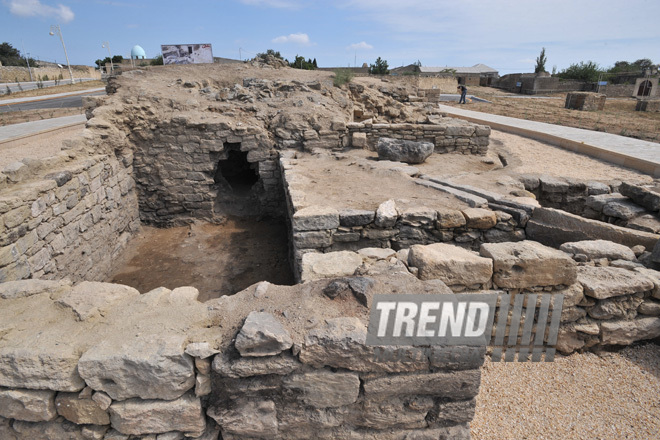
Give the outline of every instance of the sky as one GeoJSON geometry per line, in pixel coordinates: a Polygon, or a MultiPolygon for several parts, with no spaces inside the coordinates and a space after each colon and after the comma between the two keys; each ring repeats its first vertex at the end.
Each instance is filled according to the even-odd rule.
{"type": "Polygon", "coordinates": [[[182,0],[0,0],[0,42],[7,42],[33,58],[65,63],[64,51],[57,35],[49,36],[50,26],[59,23],[71,64],[93,65],[95,60],[109,55],[103,43],[108,42],[112,55],[129,56],[131,48],[137,44],[143,47],[148,57],[159,55],[161,44],[211,43],[215,57],[246,59],[272,48],[290,60],[299,55],[317,60],[319,67],[343,67],[374,63],[377,57],[385,59],[391,68],[420,61],[423,66],[470,66],[481,63],[497,69],[500,73],[533,72],[536,58],[545,46],[547,59],[546,70],[561,70],[581,61],[593,61],[604,67],[611,67],[615,61],[649,58],[655,63],[660,63],[660,0],[463,0],[182,0]]]}

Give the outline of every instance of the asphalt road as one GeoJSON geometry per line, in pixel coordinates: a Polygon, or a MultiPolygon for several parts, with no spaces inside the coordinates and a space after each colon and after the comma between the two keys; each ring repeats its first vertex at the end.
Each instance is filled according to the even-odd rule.
{"type": "Polygon", "coordinates": [[[2,105],[0,100],[0,113],[40,109],[59,108],[67,108],[82,107],[82,96],[98,96],[105,95],[105,91],[95,91],[97,92],[86,93],[82,93],[78,95],[33,101],[4,105],[2,105]]]}
{"type": "MultiPolygon", "coordinates": [[[[32,90],[38,88],[38,82],[34,81],[32,82],[8,83],[0,83],[0,95],[5,94],[8,87],[13,94],[13,92],[32,90]]],[[[51,86],[68,84],[72,83],[70,79],[62,79],[57,82],[53,80],[47,81],[43,81],[43,87],[51,87],[51,86]]],[[[75,78],[74,81],[75,83],[96,80],[93,78],[75,78]]]]}

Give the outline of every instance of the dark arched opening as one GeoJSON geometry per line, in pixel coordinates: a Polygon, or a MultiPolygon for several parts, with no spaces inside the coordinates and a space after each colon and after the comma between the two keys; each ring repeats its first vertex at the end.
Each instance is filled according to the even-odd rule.
{"type": "Polygon", "coordinates": [[[233,189],[235,193],[242,194],[248,193],[259,179],[258,173],[255,169],[257,165],[247,161],[247,152],[240,151],[240,143],[224,143],[226,155],[226,159],[219,160],[214,179],[215,183],[226,182],[233,189]]]}
{"type": "Polygon", "coordinates": [[[651,91],[652,85],[650,81],[646,80],[641,82],[638,91],[637,95],[640,96],[649,96],[651,91]]]}

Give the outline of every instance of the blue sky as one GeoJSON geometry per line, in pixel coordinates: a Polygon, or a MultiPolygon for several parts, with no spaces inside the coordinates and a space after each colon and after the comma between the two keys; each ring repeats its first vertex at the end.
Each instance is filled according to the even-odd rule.
{"type": "Polygon", "coordinates": [[[0,42],[6,41],[35,58],[63,62],[64,56],[59,39],[48,34],[51,24],[60,24],[71,63],[92,65],[94,60],[108,56],[101,43],[108,41],[113,54],[128,56],[133,45],[140,44],[150,58],[159,53],[161,44],[212,43],[214,56],[239,59],[239,47],[244,60],[270,48],[280,51],[285,58],[293,59],[297,54],[316,59],[320,67],[330,67],[372,63],[380,56],[392,67],[410,64],[419,60],[426,66],[467,66],[483,63],[499,70],[501,74],[533,71],[534,61],[542,47],[546,48],[548,70],[555,66],[560,70],[575,62],[592,60],[607,68],[618,60],[633,61],[640,58],[649,58],[660,64],[660,0],[544,0],[435,0],[338,0],[314,1],[292,0],[198,0],[179,1],[161,0],[0,0],[0,42]]]}

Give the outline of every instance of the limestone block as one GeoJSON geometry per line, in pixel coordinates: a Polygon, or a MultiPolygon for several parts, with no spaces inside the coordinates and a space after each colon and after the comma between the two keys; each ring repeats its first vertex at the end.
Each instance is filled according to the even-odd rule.
{"type": "Polygon", "coordinates": [[[352,144],[353,148],[361,148],[363,149],[367,147],[367,135],[366,133],[354,132],[352,135],[352,144]]]}
{"type": "Polygon", "coordinates": [[[413,164],[418,164],[422,163],[433,153],[434,145],[429,142],[419,142],[381,137],[378,139],[377,148],[379,160],[387,160],[398,161],[413,164]]]}
{"type": "Polygon", "coordinates": [[[10,389],[0,388],[0,417],[32,422],[47,421],[53,420],[57,415],[54,402],[55,396],[55,391],[15,389],[10,389]]]}
{"type": "Polygon", "coordinates": [[[458,228],[466,225],[466,218],[461,211],[448,209],[437,210],[437,220],[436,227],[439,229],[447,229],[458,228]]]}
{"type": "Polygon", "coordinates": [[[188,286],[175,288],[170,294],[170,302],[175,303],[188,304],[197,301],[199,294],[199,290],[194,287],[188,286]]]}
{"type": "Polygon", "coordinates": [[[660,272],[651,269],[643,268],[638,267],[633,270],[644,275],[652,281],[654,285],[652,292],[652,296],[657,299],[660,299],[660,272]]]}
{"type": "Polygon", "coordinates": [[[437,217],[437,212],[432,209],[424,207],[413,207],[405,210],[401,215],[401,220],[402,224],[412,226],[417,226],[433,224],[437,217]]]}
{"type": "Polygon", "coordinates": [[[395,255],[396,255],[396,251],[391,249],[377,248],[366,248],[360,249],[357,253],[361,256],[366,259],[381,260],[386,260],[395,255]]]}
{"type": "Polygon", "coordinates": [[[336,209],[323,206],[311,206],[299,210],[295,212],[292,218],[292,222],[294,231],[303,231],[320,230],[335,229],[340,226],[339,213],[336,209]]]}
{"type": "Polygon", "coordinates": [[[40,344],[31,338],[30,341],[16,341],[11,345],[0,347],[0,386],[16,388],[41,389],[60,391],[78,391],[84,388],[85,383],[78,373],[77,365],[80,357],[77,347],[66,344],[53,345],[49,343],[40,344]]]}
{"type": "Polygon", "coordinates": [[[366,400],[363,405],[361,414],[356,424],[359,426],[372,428],[380,430],[393,427],[410,429],[427,427],[426,417],[429,412],[434,406],[433,399],[426,397],[420,397],[408,400],[406,399],[395,398],[382,401],[366,400]]]}
{"type": "Polygon", "coordinates": [[[660,336],[660,318],[654,317],[646,317],[628,321],[608,321],[601,323],[602,343],[608,345],[629,345],[633,342],[648,339],[652,339],[660,336]]]}
{"type": "Polygon", "coordinates": [[[127,440],[129,439],[129,435],[123,434],[118,431],[114,429],[110,429],[105,435],[104,440],[127,440]]]}
{"type": "Polygon", "coordinates": [[[340,373],[323,370],[301,374],[294,374],[285,378],[284,383],[285,389],[292,390],[301,394],[301,399],[304,404],[318,408],[338,407],[348,405],[353,403],[357,400],[360,388],[360,380],[358,374],[353,372],[340,373]]]}
{"type": "Polygon", "coordinates": [[[556,349],[562,353],[569,354],[584,347],[585,343],[583,338],[578,335],[577,331],[569,327],[561,327],[558,332],[557,340],[556,345],[556,349]]]}
{"type": "Polygon", "coordinates": [[[625,260],[632,261],[636,260],[634,252],[628,247],[620,244],[605,240],[584,240],[586,241],[572,242],[565,243],[560,246],[560,250],[573,255],[580,254],[586,255],[590,260],[594,260],[602,258],[606,258],[610,260],[625,260]]]}
{"type": "Polygon", "coordinates": [[[362,257],[353,252],[347,251],[337,251],[339,252],[319,253],[307,253],[303,255],[301,267],[301,279],[303,282],[317,279],[347,276],[353,275],[362,263],[362,257]]]}
{"type": "Polygon", "coordinates": [[[628,197],[638,204],[652,212],[656,211],[660,211],[660,191],[656,188],[649,186],[648,187],[631,184],[623,181],[619,188],[621,194],[628,197]]]}
{"type": "Polygon", "coordinates": [[[176,399],[193,387],[195,382],[193,361],[191,357],[185,354],[183,348],[187,338],[185,334],[177,335],[161,334],[157,335],[146,335],[122,340],[106,339],[84,353],[78,364],[78,370],[89,386],[96,390],[105,392],[114,400],[123,400],[135,397],[146,399],[176,399]]]}
{"type": "Polygon", "coordinates": [[[526,240],[521,242],[505,243],[487,243],[481,245],[480,254],[493,260],[494,275],[493,281],[499,288],[522,288],[538,286],[571,285],[576,281],[576,263],[565,253],[533,241],[526,240]]]}
{"type": "Polygon", "coordinates": [[[394,200],[390,199],[380,204],[376,212],[375,225],[381,228],[389,228],[393,227],[396,223],[398,216],[398,212],[394,200]]]}
{"type": "Polygon", "coordinates": [[[204,431],[206,423],[200,400],[189,393],[177,399],[171,401],[131,399],[120,402],[114,402],[109,408],[112,426],[120,432],[126,434],[139,435],[177,431],[198,433],[204,431]]]}
{"type": "Polygon", "coordinates": [[[584,287],[584,294],[593,298],[602,299],[652,290],[655,287],[653,281],[640,273],[619,268],[613,267],[602,267],[582,266],[577,268],[578,280],[584,287]]]}
{"type": "Polygon", "coordinates": [[[487,209],[479,208],[469,208],[462,211],[463,214],[466,220],[466,225],[468,228],[481,229],[488,229],[494,227],[497,223],[497,217],[495,212],[487,209]]]}
{"type": "Polygon", "coordinates": [[[639,314],[650,316],[660,316],[660,302],[655,301],[648,299],[643,301],[640,305],[637,310],[639,314]]]}
{"type": "Polygon", "coordinates": [[[645,209],[627,200],[613,200],[606,203],[603,207],[602,213],[607,216],[628,220],[632,218],[646,213],[645,209]]]}
{"type": "Polygon", "coordinates": [[[554,292],[557,294],[563,294],[564,296],[562,307],[573,307],[577,305],[581,302],[584,297],[583,285],[577,282],[564,289],[554,292]]]}
{"type": "Polygon", "coordinates": [[[333,237],[329,231],[324,230],[322,231],[316,231],[294,232],[293,237],[294,244],[297,249],[316,249],[325,248],[331,246],[333,241],[333,237]]]}
{"type": "Polygon", "coordinates": [[[435,397],[453,400],[465,400],[473,398],[477,395],[480,383],[480,373],[479,369],[447,372],[440,372],[424,374],[396,375],[364,379],[364,390],[366,398],[373,398],[377,397],[384,398],[405,395],[422,396],[431,395],[435,397]]]}
{"type": "Polygon", "coordinates": [[[211,394],[212,390],[211,378],[210,375],[200,374],[196,374],[195,392],[195,396],[200,397],[205,396],[211,394]]]}
{"type": "Polygon", "coordinates": [[[55,399],[55,405],[57,409],[57,413],[70,421],[79,425],[83,424],[106,425],[110,423],[110,419],[107,411],[103,409],[91,398],[81,398],[78,393],[64,393],[60,392],[55,399]]]}
{"type": "Polygon", "coordinates": [[[132,297],[136,297],[140,295],[139,291],[130,287],[116,284],[84,281],[73,287],[71,291],[66,293],[59,298],[56,302],[61,305],[72,309],[76,315],[78,320],[83,321],[99,316],[110,309],[118,303],[132,297]]]}
{"type": "Polygon", "coordinates": [[[289,333],[279,321],[271,313],[253,311],[247,317],[243,325],[236,338],[235,346],[242,356],[253,357],[257,357],[277,355],[283,351],[288,349],[292,346],[293,342],[289,333]]]}
{"type": "Polygon", "coordinates": [[[289,374],[301,368],[302,365],[297,358],[284,352],[281,356],[272,356],[260,358],[244,358],[232,359],[225,354],[220,354],[214,357],[212,366],[214,371],[222,376],[234,378],[250,377],[270,374],[283,375],[289,374]]]}
{"type": "Polygon", "coordinates": [[[12,425],[13,430],[19,435],[16,436],[18,440],[54,439],[79,440],[87,440],[82,434],[82,427],[67,421],[62,421],[57,420],[46,422],[36,422],[14,421],[12,425]]]}
{"type": "Polygon", "coordinates": [[[221,426],[223,439],[227,434],[239,436],[239,438],[276,438],[278,431],[278,425],[276,408],[274,402],[270,400],[256,401],[241,400],[233,403],[230,407],[225,409],[216,408],[212,408],[206,413],[212,418],[221,426]]]}
{"type": "Polygon", "coordinates": [[[196,358],[205,359],[219,352],[219,351],[211,347],[211,345],[207,342],[196,342],[194,343],[190,343],[186,346],[185,353],[196,358]]]}
{"type": "Polygon", "coordinates": [[[299,355],[300,361],[318,368],[326,366],[364,372],[379,371],[391,372],[402,371],[414,371],[428,368],[428,360],[419,347],[378,347],[384,358],[391,354],[403,354],[407,355],[392,361],[378,361],[374,352],[374,347],[366,346],[367,328],[357,317],[342,317],[337,318],[327,319],[325,325],[309,331],[299,355]],[[404,359],[409,362],[401,362],[400,359],[404,359]]]}
{"type": "Polygon", "coordinates": [[[371,210],[365,210],[350,209],[344,210],[339,212],[340,218],[340,225],[349,227],[366,225],[374,221],[375,212],[371,210]]]}
{"type": "Polygon", "coordinates": [[[7,281],[9,282],[0,283],[0,298],[5,299],[11,299],[22,298],[44,293],[56,294],[69,289],[71,285],[70,280],[51,281],[47,280],[29,279],[31,280],[7,281]]]}
{"type": "Polygon", "coordinates": [[[474,252],[452,245],[441,243],[426,245],[414,245],[410,249],[407,265],[419,268],[418,277],[423,280],[439,279],[449,286],[455,285],[470,286],[477,284],[483,285],[489,283],[493,274],[493,263],[490,259],[481,257],[474,252]]]}
{"type": "Polygon", "coordinates": [[[105,411],[106,410],[108,409],[112,402],[112,399],[106,393],[98,391],[99,392],[94,392],[92,396],[92,400],[98,405],[98,407],[105,411]]]}

